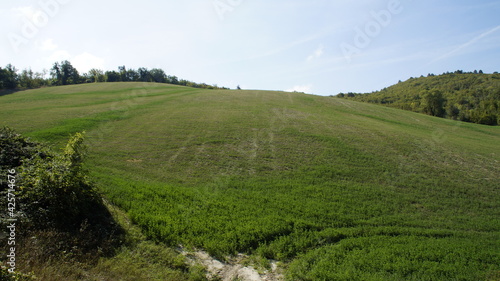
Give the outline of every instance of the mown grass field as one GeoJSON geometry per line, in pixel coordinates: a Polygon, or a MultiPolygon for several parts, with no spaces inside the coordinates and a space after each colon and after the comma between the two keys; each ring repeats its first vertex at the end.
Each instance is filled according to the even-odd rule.
{"type": "Polygon", "coordinates": [[[31,137],[53,143],[55,148],[65,142],[70,133],[86,130],[89,149],[88,169],[106,197],[125,211],[150,238],[172,245],[202,248],[219,258],[240,252],[251,254],[266,267],[265,259],[275,259],[284,262],[288,280],[500,280],[500,128],[452,121],[380,106],[333,98],[293,93],[257,91],[205,90],[162,84],[140,83],[103,83],[47,88],[20,92],[0,97],[0,125],[7,125],[31,137]]]}

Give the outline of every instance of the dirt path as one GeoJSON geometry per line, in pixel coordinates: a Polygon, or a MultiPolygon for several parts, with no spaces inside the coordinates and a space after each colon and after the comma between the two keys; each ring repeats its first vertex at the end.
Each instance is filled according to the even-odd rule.
{"type": "Polygon", "coordinates": [[[233,258],[228,262],[222,262],[213,258],[207,253],[203,251],[188,252],[184,249],[181,249],[181,253],[188,258],[189,261],[194,264],[197,263],[201,264],[208,270],[207,277],[210,280],[215,279],[225,281],[241,280],[242,281],[280,281],[284,279],[276,263],[277,262],[271,262],[271,270],[265,270],[260,272],[253,267],[243,265],[242,261],[248,257],[240,253],[237,257],[233,258]]]}

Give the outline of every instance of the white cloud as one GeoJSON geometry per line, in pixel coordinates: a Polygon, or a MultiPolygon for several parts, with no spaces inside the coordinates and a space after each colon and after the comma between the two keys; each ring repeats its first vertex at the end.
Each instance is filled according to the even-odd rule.
{"type": "Polygon", "coordinates": [[[58,51],[54,51],[51,55],[47,57],[47,61],[50,63],[52,63],[65,60],[71,60],[71,56],[69,52],[65,50],[56,50],[58,51]]]}
{"type": "Polygon", "coordinates": [[[102,69],[104,68],[104,59],[91,54],[86,52],[83,53],[78,55],[73,58],[72,58],[71,62],[74,67],[81,73],[83,73],[87,72],[91,69],[93,68],[102,69]]]}
{"type": "Polygon", "coordinates": [[[50,55],[42,59],[42,63],[52,65],[53,63],[62,61],[67,60],[81,73],[85,73],[94,68],[100,69],[104,69],[104,59],[91,54],[87,52],[85,52],[75,56],[71,55],[68,51],[59,49],[57,49],[57,45],[54,44],[51,39],[50,39],[43,42],[40,47],[42,50],[53,49],[55,48],[57,50],[52,51],[50,55]]]}
{"type": "Polygon", "coordinates": [[[314,51],[314,53],[309,56],[308,55],[307,61],[310,62],[321,57],[324,53],[324,47],[325,46],[321,45],[314,51]]]}
{"type": "Polygon", "coordinates": [[[310,85],[296,85],[290,89],[284,90],[287,92],[296,92],[311,93],[312,91],[312,85],[308,84],[310,85]]]}
{"type": "Polygon", "coordinates": [[[54,51],[56,50],[58,46],[55,43],[54,45],[53,39],[47,39],[41,43],[40,49],[44,51],[54,51]]]}

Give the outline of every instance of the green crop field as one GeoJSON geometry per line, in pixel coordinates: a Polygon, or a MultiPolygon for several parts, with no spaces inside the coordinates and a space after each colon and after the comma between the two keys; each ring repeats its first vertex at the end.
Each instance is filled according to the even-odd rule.
{"type": "Polygon", "coordinates": [[[500,128],[447,120],[401,110],[335,98],[293,93],[261,91],[207,90],[162,84],[132,83],[104,83],[54,87],[19,92],[0,97],[0,125],[7,125],[32,138],[50,142],[57,150],[74,132],[87,131],[88,158],[86,164],[94,181],[109,200],[127,212],[130,217],[150,238],[174,246],[181,245],[204,249],[219,259],[241,252],[252,255],[257,260],[273,259],[283,262],[288,280],[500,280],[500,128]]]}

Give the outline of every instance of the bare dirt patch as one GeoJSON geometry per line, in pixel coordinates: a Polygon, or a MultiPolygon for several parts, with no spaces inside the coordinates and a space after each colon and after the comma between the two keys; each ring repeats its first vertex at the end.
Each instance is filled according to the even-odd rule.
{"type": "Polygon", "coordinates": [[[214,279],[218,280],[227,281],[239,280],[244,281],[279,281],[284,280],[284,278],[279,267],[277,266],[277,262],[271,261],[271,270],[258,270],[252,266],[243,265],[243,261],[248,258],[247,255],[239,254],[235,257],[227,259],[227,262],[222,262],[212,257],[207,252],[196,250],[198,251],[191,252],[181,249],[181,254],[187,257],[192,264],[201,264],[207,269],[207,278],[210,280],[214,279]]]}

